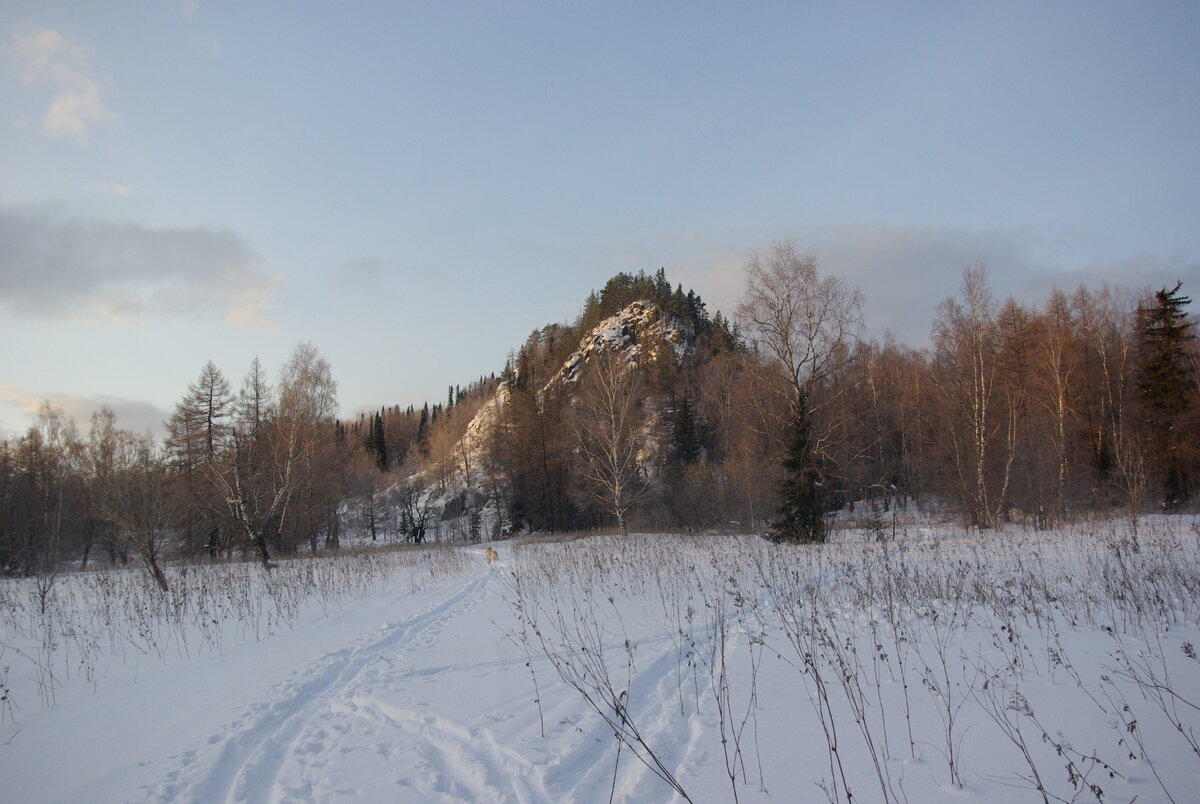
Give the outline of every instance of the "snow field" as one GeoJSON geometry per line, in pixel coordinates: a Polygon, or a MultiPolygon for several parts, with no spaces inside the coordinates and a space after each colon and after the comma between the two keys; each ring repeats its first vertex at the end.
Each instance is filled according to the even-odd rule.
{"type": "Polygon", "coordinates": [[[63,574],[41,595],[36,580],[0,582],[0,679],[10,694],[0,729],[0,763],[5,801],[390,802],[795,801],[1133,801],[1190,801],[1200,774],[1195,738],[1200,699],[1200,534],[1192,519],[1171,517],[1144,521],[1136,536],[1127,525],[1102,524],[1045,534],[1021,532],[874,542],[864,538],[820,547],[773,546],[753,537],[630,536],[496,544],[503,561],[489,566],[480,547],[439,548],[288,561],[268,573],[252,564],[174,568],[166,597],[135,572],[63,574]]]}
{"type": "Polygon", "coordinates": [[[1200,770],[1194,730],[1200,719],[1200,666],[1195,651],[1200,583],[1196,529],[1191,520],[1161,519],[1135,534],[1113,524],[1052,534],[1007,533],[958,539],[881,544],[865,541],[816,547],[780,547],[749,539],[664,537],[600,538],[521,551],[511,589],[530,649],[550,657],[553,673],[591,706],[625,754],[614,788],[617,800],[780,800],[923,801],[970,798],[983,801],[1189,801],[1200,770]]]}

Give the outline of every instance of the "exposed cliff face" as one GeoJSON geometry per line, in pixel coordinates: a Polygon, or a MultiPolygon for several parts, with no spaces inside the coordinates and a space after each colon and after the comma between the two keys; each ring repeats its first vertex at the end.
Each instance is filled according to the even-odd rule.
{"type": "MultiPolygon", "coordinates": [[[[586,374],[588,364],[601,354],[612,353],[622,355],[630,367],[640,367],[647,361],[666,352],[678,361],[688,349],[685,333],[654,303],[642,300],[631,303],[617,314],[601,322],[580,339],[579,345],[541,390],[546,391],[558,385],[573,386],[586,374]]],[[[492,399],[485,403],[467,427],[466,441],[473,452],[481,451],[509,396],[508,384],[501,383],[492,399]]]]}
{"type": "Polygon", "coordinates": [[[585,371],[588,363],[597,355],[609,352],[623,355],[631,367],[637,367],[666,347],[677,359],[685,353],[687,346],[684,332],[670,320],[656,304],[648,301],[638,301],[630,304],[617,314],[603,321],[582,337],[577,351],[573,353],[546,386],[550,387],[556,384],[571,385],[577,382],[585,371]]]}
{"type": "MultiPolygon", "coordinates": [[[[429,502],[438,513],[437,531],[464,538],[474,528],[482,535],[497,534],[507,526],[505,509],[495,494],[496,477],[489,473],[488,453],[511,393],[508,383],[501,383],[493,396],[480,407],[453,446],[437,464],[426,468],[429,502]],[[473,527],[470,518],[473,513],[476,519],[473,527]]],[[[588,375],[590,367],[605,355],[614,355],[632,370],[647,368],[652,362],[665,360],[678,361],[686,355],[689,346],[685,331],[655,303],[643,300],[631,303],[615,315],[600,322],[581,338],[577,348],[538,391],[565,394],[570,405],[578,386],[588,375]]],[[[639,462],[652,467],[660,449],[661,411],[651,409],[641,423],[642,444],[639,450],[639,462]]]]}

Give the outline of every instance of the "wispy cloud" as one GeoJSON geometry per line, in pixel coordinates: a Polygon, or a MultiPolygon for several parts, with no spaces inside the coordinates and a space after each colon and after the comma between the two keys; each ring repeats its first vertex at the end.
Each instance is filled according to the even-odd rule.
{"type": "Polygon", "coordinates": [[[341,261],[328,276],[330,283],[343,292],[355,295],[381,296],[394,294],[397,285],[411,286],[415,285],[430,286],[448,281],[446,275],[433,269],[413,264],[407,260],[395,257],[357,256],[341,261]]]}
{"type": "Polygon", "coordinates": [[[198,48],[210,57],[215,58],[220,57],[224,50],[221,41],[211,36],[198,34],[192,37],[192,44],[198,48]]]}
{"type": "Polygon", "coordinates": [[[281,278],[266,269],[261,258],[237,233],[204,228],[151,227],[136,223],[74,217],[59,206],[0,207],[0,308],[13,315],[105,320],[128,325],[147,317],[193,315],[218,318],[229,326],[275,328],[268,316],[281,278]]]}
{"type": "Polygon", "coordinates": [[[1105,283],[1137,290],[1183,281],[1185,289],[1200,288],[1200,258],[1194,254],[1147,253],[1113,256],[1099,254],[1071,234],[1032,228],[967,230],[867,225],[773,228],[731,235],[724,243],[712,238],[683,236],[664,239],[660,249],[628,259],[611,261],[624,269],[665,265],[670,278],[696,288],[712,308],[732,313],[742,292],[744,267],[750,252],[768,250],[772,239],[791,238],[802,252],[816,254],[822,271],[838,275],[865,293],[864,318],[871,336],[880,337],[889,329],[901,342],[920,346],[927,341],[939,302],[957,293],[963,270],[976,265],[986,265],[996,298],[1012,296],[1024,303],[1042,304],[1054,286],[1069,292],[1083,284],[1093,288],[1105,283]]]}
{"type": "Polygon", "coordinates": [[[26,83],[33,86],[48,88],[51,96],[41,120],[41,129],[51,137],[72,139],[81,144],[86,142],[89,127],[96,121],[112,116],[105,99],[112,93],[112,81],[99,65],[88,47],[71,41],[59,31],[51,28],[28,28],[14,33],[4,47],[6,55],[26,83]]]}
{"type": "Polygon", "coordinates": [[[133,190],[130,186],[115,182],[109,182],[100,185],[97,189],[103,194],[122,198],[126,198],[132,195],[133,190]]]}
{"type": "Polygon", "coordinates": [[[340,288],[371,294],[376,291],[389,265],[388,261],[372,257],[358,257],[345,260],[339,265],[333,276],[333,280],[340,288]]]}
{"type": "Polygon", "coordinates": [[[1069,234],[1033,228],[963,230],[870,226],[844,226],[807,229],[797,233],[798,245],[817,254],[824,269],[840,275],[863,290],[866,298],[865,317],[869,330],[876,336],[889,329],[903,342],[918,345],[927,340],[939,301],[957,294],[963,270],[978,265],[986,266],[995,296],[1000,299],[1010,296],[1026,304],[1043,304],[1054,287],[1070,292],[1082,284],[1093,288],[1108,283],[1135,289],[1182,279],[1190,286],[1200,282],[1200,265],[1195,256],[1146,254],[1117,258],[1099,258],[1069,234]]]}
{"type": "Polygon", "coordinates": [[[138,432],[150,431],[156,435],[162,433],[166,414],[150,402],[108,395],[82,396],[59,393],[36,393],[0,382],[0,401],[16,407],[29,417],[34,417],[45,402],[60,409],[86,431],[92,415],[105,406],[113,411],[120,426],[138,432]]]}

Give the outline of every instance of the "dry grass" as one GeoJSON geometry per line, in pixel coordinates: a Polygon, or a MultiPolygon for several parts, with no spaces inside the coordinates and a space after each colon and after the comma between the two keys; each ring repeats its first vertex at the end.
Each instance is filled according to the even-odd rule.
{"type": "MultiPolygon", "coordinates": [[[[1065,531],[959,535],[878,541],[874,532],[843,533],[841,542],[820,546],[779,546],[749,537],[632,535],[522,544],[508,574],[508,598],[521,626],[511,637],[533,655],[540,654],[604,721],[619,743],[684,799],[689,796],[646,725],[654,702],[637,701],[632,691],[650,682],[638,676],[637,642],[669,640],[676,657],[673,682],[680,713],[714,711],[733,800],[748,786],[766,787],[755,739],[762,692],[757,683],[761,671],[791,673],[798,699],[807,702],[828,756],[822,788],[829,801],[858,800],[865,791],[851,788],[851,779],[874,779],[870,799],[906,801],[901,759],[921,759],[941,766],[945,786],[960,787],[983,772],[1049,801],[1104,800],[1104,787],[1122,783],[1121,768],[1135,761],[1150,769],[1172,739],[1200,763],[1200,660],[1190,642],[1161,637],[1175,629],[1191,634],[1200,624],[1200,528],[1183,518],[1162,518],[1142,523],[1136,535],[1123,523],[1088,523],[1065,531]],[[1099,741],[1094,731],[1072,733],[1072,722],[1046,722],[1042,708],[1068,694],[1109,729],[1099,741]],[[1012,749],[1018,765],[1001,769],[969,767],[973,739],[989,731],[1012,749]]],[[[1166,800],[1188,800],[1175,775],[1153,773],[1166,800]]]]}

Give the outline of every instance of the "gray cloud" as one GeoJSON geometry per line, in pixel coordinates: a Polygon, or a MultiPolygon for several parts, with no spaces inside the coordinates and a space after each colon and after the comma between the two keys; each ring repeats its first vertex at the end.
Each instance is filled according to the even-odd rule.
{"type": "Polygon", "coordinates": [[[230,326],[271,326],[265,316],[280,280],[264,268],[261,258],[234,232],[201,228],[150,227],[135,223],[74,217],[58,206],[0,207],[0,308],[10,313],[42,317],[99,318],[129,323],[143,317],[186,314],[220,318],[230,326]]]}
{"type": "Polygon", "coordinates": [[[168,415],[150,402],[108,395],[82,396],[57,393],[37,394],[0,382],[0,402],[5,402],[19,409],[28,416],[34,416],[44,403],[63,410],[69,418],[73,419],[83,432],[87,432],[92,414],[105,407],[112,410],[120,427],[140,433],[148,431],[159,437],[165,432],[164,423],[168,415]]]}
{"type": "Polygon", "coordinates": [[[741,255],[729,244],[688,245],[674,249],[679,271],[664,259],[669,275],[695,287],[711,306],[732,312],[742,291],[742,269],[751,250],[766,251],[772,236],[792,238],[801,251],[817,254],[822,271],[838,275],[865,293],[864,315],[869,335],[878,338],[890,330],[900,342],[918,346],[926,344],[938,304],[947,297],[957,295],[963,270],[980,264],[987,267],[993,291],[998,301],[1011,296],[1024,303],[1042,304],[1054,286],[1069,292],[1083,284],[1093,288],[1105,283],[1137,290],[1183,281],[1185,291],[1200,292],[1200,262],[1195,255],[1147,253],[1115,257],[1093,256],[1075,238],[1059,233],[1030,229],[973,231],[864,226],[812,227],[779,232],[749,246],[741,255]]]}
{"type": "Polygon", "coordinates": [[[360,292],[370,295],[378,291],[379,286],[391,265],[389,261],[371,257],[357,257],[345,260],[339,265],[333,276],[333,280],[336,285],[344,290],[360,292]]]}
{"type": "Polygon", "coordinates": [[[397,257],[357,256],[341,261],[329,276],[329,281],[339,290],[354,295],[364,295],[372,297],[388,296],[394,294],[398,287],[431,286],[447,281],[446,273],[415,264],[408,260],[397,257]]]}
{"type": "Polygon", "coordinates": [[[987,265],[995,294],[1001,298],[1015,292],[1014,283],[1040,273],[1032,253],[1034,242],[1027,232],[974,232],[857,226],[853,227],[824,227],[804,232],[798,238],[800,247],[817,253],[823,270],[841,276],[865,293],[864,315],[869,333],[876,338],[890,330],[902,344],[921,345],[927,340],[937,306],[943,298],[957,294],[963,270],[976,265],[987,265]]]}

